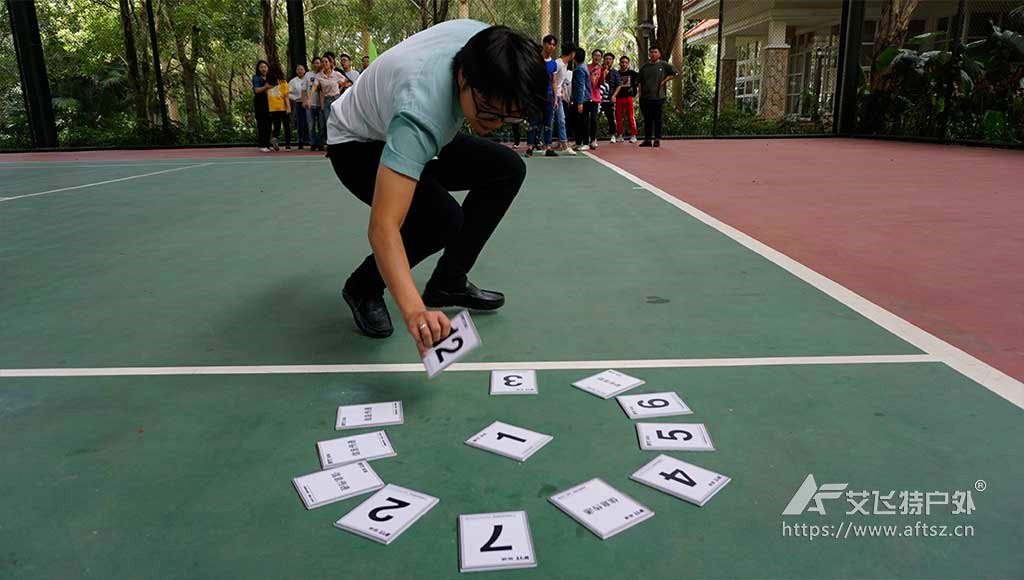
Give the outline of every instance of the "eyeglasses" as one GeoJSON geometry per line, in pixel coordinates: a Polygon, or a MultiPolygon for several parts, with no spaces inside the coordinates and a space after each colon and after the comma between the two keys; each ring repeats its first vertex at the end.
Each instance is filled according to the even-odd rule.
{"type": "Polygon", "coordinates": [[[480,104],[478,97],[478,93],[476,89],[471,89],[476,112],[475,119],[483,121],[500,121],[505,124],[523,124],[527,120],[518,116],[509,116],[497,111],[485,109],[480,104]]]}

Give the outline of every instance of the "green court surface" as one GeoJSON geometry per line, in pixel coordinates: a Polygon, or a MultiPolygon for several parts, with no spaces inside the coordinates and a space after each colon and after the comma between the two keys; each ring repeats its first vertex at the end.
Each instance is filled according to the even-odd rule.
{"type": "MultiPolygon", "coordinates": [[[[422,372],[231,374],[33,377],[0,376],[0,578],[459,578],[456,520],[463,513],[527,510],[540,566],[486,575],[499,578],[1024,578],[1024,513],[1021,409],[939,362],[918,362],[674,368],[616,368],[648,381],[630,393],[676,390],[695,414],[656,421],[705,422],[718,450],[668,454],[728,475],[732,481],[702,509],[628,480],[631,473],[658,454],[639,450],[633,425],[613,400],[603,401],[569,385],[597,371],[570,367],[580,361],[773,357],[920,355],[921,351],[767,260],[589,158],[529,160],[528,182],[471,275],[480,286],[504,290],[509,303],[497,313],[474,316],[484,345],[466,361],[539,363],[540,396],[491,397],[486,371],[450,371],[429,382],[422,372]],[[399,456],[372,463],[384,481],[440,497],[441,503],[388,547],[333,528],[331,524],[368,496],[306,511],[290,479],[319,469],[314,442],[339,436],[333,425],[336,406],[397,399],[405,402],[405,424],[386,428],[399,456]],[[849,502],[830,499],[828,514],[780,515],[809,473],[821,483],[849,483],[849,491],[972,491],[974,513],[954,515],[943,505],[928,515],[845,515],[849,502]],[[656,517],[603,542],[547,502],[548,495],[597,476],[651,508],[656,517]],[[974,537],[784,538],[784,524],[971,525],[974,537]],[[552,435],[554,440],[523,464],[465,446],[462,441],[496,419],[552,435]]],[[[269,164],[220,159],[82,167],[72,164],[0,165],[0,198],[184,167],[180,171],[0,202],[0,369],[417,363],[415,348],[401,330],[384,342],[358,336],[338,292],[347,274],[365,256],[367,209],[341,188],[328,164],[319,158],[269,164]]],[[[422,284],[433,260],[414,271],[422,284]]]]}

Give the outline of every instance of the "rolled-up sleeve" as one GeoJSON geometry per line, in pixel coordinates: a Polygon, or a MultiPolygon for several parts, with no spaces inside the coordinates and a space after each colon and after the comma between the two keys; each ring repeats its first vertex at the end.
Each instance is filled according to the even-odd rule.
{"type": "Polygon", "coordinates": [[[399,111],[393,118],[388,127],[385,147],[380,162],[394,171],[418,180],[427,162],[437,155],[441,148],[441,130],[433,123],[422,116],[409,111],[399,111]]]}

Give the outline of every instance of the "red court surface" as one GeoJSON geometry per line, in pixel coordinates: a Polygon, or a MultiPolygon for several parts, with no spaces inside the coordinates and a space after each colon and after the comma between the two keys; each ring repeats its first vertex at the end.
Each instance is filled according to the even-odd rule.
{"type": "Polygon", "coordinates": [[[639,149],[631,145],[602,144],[597,155],[770,246],[1019,380],[1024,376],[1024,151],[852,139],[664,140],[661,149],[639,149]]]}

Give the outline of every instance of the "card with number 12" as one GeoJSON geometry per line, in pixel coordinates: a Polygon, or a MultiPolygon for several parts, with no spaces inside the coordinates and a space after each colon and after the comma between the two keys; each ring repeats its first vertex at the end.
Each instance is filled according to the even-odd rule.
{"type": "Polygon", "coordinates": [[[463,310],[450,319],[451,329],[449,336],[439,342],[429,349],[422,359],[427,372],[428,378],[432,378],[449,366],[462,358],[481,344],[481,340],[467,310],[463,310]]]}

